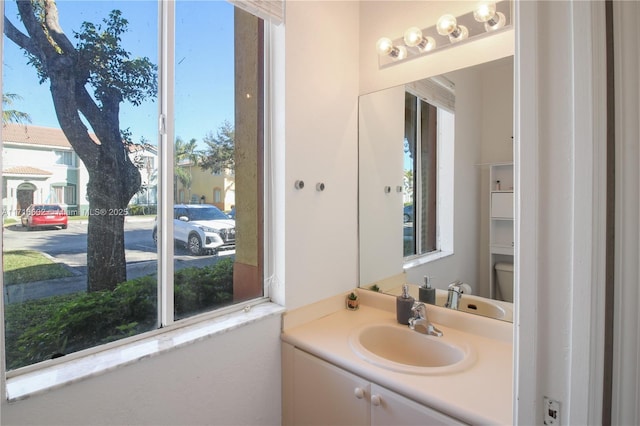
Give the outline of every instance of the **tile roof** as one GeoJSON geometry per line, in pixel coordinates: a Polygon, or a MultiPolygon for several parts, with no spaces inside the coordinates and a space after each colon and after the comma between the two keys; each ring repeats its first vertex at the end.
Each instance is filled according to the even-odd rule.
{"type": "Polygon", "coordinates": [[[16,167],[11,167],[3,171],[3,174],[8,175],[52,175],[52,173],[41,169],[29,166],[14,166],[16,167]]]}
{"type": "MultiPolygon", "coordinates": [[[[58,147],[71,148],[71,146],[61,129],[46,127],[20,124],[18,123],[7,123],[2,125],[2,140],[6,143],[16,143],[30,145],[51,146],[58,147]]],[[[92,138],[97,142],[95,135],[90,134],[92,138]]]]}

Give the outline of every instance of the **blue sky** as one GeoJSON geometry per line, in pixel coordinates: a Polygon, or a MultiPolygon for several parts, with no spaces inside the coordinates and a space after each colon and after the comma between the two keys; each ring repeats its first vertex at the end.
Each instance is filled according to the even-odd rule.
{"type": "MultiPolygon", "coordinates": [[[[215,132],[225,120],[234,123],[233,6],[222,0],[176,1],[176,80],[175,84],[176,102],[176,135],[186,141],[194,138],[200,141],[209,132],[215,132]]],[[[112,9],[121,9],[124,18],[129,21],[129,32],[123,37],[123,46],[133,57],[146,56],[154,63],[158,64],[158,7],[155,1],[139,0],[135,1],[59,0],[58,5],[61,27],[74,44],[73,32],[79,30],[81,22],[88,21],[99,25],[112,9]]],[[[24,99],[16,101],[10,108],[30,113],[34,125],[58,127],[49,90],[48,81],[40,85],[34,68],[26,64],[26,57],[16,45],[5,37],[4,42],[3,73],[3,93],[16,93],[24,99]]],[[[130,128],[137,143],[143,137],[154,145],[157,141],[157,100],[135,107],[127,103],[121,104],[121,128],[130,128]]],[[[23,28],[18,18],[15,2],[5,1],[5,14],[19,29],[23,28]]]]}

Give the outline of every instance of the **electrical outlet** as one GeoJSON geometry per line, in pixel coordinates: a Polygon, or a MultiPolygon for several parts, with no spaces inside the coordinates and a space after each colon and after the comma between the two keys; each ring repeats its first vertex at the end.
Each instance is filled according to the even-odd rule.
{"type": "Polygon", "coordinates": [[[560,425],[560,402],[556,400],[551,399],[545,396],[544,399],[544,425],[560,425]]]}

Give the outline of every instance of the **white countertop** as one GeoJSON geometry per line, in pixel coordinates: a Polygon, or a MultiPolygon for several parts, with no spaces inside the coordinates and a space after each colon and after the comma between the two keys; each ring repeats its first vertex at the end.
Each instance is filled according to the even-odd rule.
{"type": "Polygon", "coordinates": [[[350,311],[344,308],[344,295],[285,313],[282,340],[342,368],[450,416],[471,424],[512,424],[512,324],[430,305],[427,306],[429,319],[445,334],[438,339],[466,342],[474,348],[476,361],[464,371],[437,375],[419,375],[396,372],[374,365],[358,356],[349,346],[349,337],[354,330],[366,324],[394,324],[400,327],[395,318],[395,298],[389,296],[367,291],[360,291],[361,307],[356,311],[350,311]]]}

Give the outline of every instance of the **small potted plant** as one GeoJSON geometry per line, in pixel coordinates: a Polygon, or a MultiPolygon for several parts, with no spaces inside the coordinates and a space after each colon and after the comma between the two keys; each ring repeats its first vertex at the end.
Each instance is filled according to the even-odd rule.
{"type": "Polygon", "coordinates": [[[357,310],[359,307],[359,301],[357,293],[353,291],[348,294],[346,299],[347,309],[352,310],[357,310]]]}

